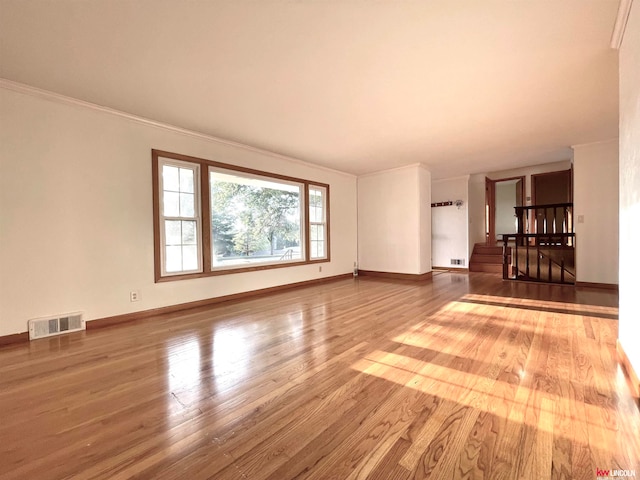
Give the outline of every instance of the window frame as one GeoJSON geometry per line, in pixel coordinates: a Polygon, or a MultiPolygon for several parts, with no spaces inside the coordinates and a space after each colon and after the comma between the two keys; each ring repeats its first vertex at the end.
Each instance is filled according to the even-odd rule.
{"type": "Polygon", "coordinates": [[[169,272],[166,269],[166,255],[161,255],[160,260],[161,275],[164,277],[175,275],[182,275],[202,273],[204,268],[202,254],[202,226],[201,197],[200,184],[199,179],[201,166],[197,164],[171,159],[164,159],[167,161],[162,162],[162,166],[166,165],[179,168],[192,170],[193,174],[194,202],[194,214],[192,217],[179,215],[177,216],[166,215],[164,209],[163,192],[165,192],[164,185],[164,176],[159,169],[158,184],[160,202],[158,206],[159,214],[159,235],[160,233],[159,245],[163,247],[167,247],[166,240],[166,230],[164,227],[166,221],[194,221],[196,225],[195,229],[197,260],[197,268],[185,271],[169,272]]]}
{"type": "Polygon", "coordinates": [[[156,149],[152,149],[153,220],[154,240],[154,274],[156,283],[239,273],[254,271],[330,262],[330,211],[329,207],[330,185],[323,183],[224,163],[156,149]],[[301,203],[301,229],[303,253],[302,259],[242,266],[231,266],[224,268],[212,267],[212,245],[209,170],[210,167],[235,172],[249,176],[256,176],[265,180],[295,183],[303,185],[301,203]],[[200,235],[198,242],[199,261],[202,270],[198,272],[184,272],[169,273],[165,272],[163,263],[164,253],[163,236],[161,230],[163,228],[161,178],[161,170],[160,166],[162,161],[198,166],[199,179],[194,179],[199,193],[197,197],[198,203],[200,235]],[[311,259],[309,200],[309,188],[320,187],[326,190],[325,207],[325,243],[326,257],[311,259]]]}
{"type": "Polygon", "coordinates": [[[322,192],[322,210],[323,216],[322,221],[312,221],[310,211],[311,206],[309,201],[308,203],[307,210],[309,218],[307,223],[308,223],[310,230],[312,226],[322,226],[324,234],[323,242],[324,244],[324,256],[312,257],[313,250],[312,245],[313,240],[311,237],[311,232],[309,232],[309,259],[313,261],[323,260],[329,255],[328,244],[328,207],[329,203],[328,196],[328,189],[323,185],[313,183],[308,185],[307,192],[311,190],[316,190],[322,192]]]}

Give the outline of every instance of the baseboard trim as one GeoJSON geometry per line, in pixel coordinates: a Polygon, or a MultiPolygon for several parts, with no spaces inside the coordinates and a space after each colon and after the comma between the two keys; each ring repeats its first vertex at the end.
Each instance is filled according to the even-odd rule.
{"type": "Polygon", "coordinates": [[[618,356],[619,361],[623,368],[624,372],[631,384],[632,389],[632,393],[636,400],[636,401],[640,401],[640,380],[622,346],[618,339],[616,343],[616,348],[618,356]]]}
{"type": "Polygon", "coordinates": [[[618,284],[601,283],[585,282],[575,282],[575,288],[596,288],[600,289],[613,290],[617,292],[619,288],[618,284]]]}
{"type": "Polygon", "coordinates": [[[386,272],[376,271],[362,270],[358,270],[358,274],[362,276],[366,276],[383,278],[396,279],[416,281],[421,281],[429,279],[432,277],[432,272],[428,272],[421,274],[410,274],[400,273],[386,272]]]}
{"type": "Polygon", "coordinates": [[[293,283],[260,289],[217,297],[162,307],[92,320],[86,323],[87,330],[97,329],[138,320],[148,318],[153,316],[213,305],[225,302],[243,300],[248,298],[255,297],[291,289],[300,288],[322,283],[328,283],[334,281],[353,277],[351,273],[348,273],[339,275],[293,283]]]}
{"type": "Polygon", "coordinates": [[[467,268],[455,267],[433,267],[432,270],[435,271],[445,272],[464,273],[469,273],[469,269],[467,268]]]}
{"type": "Polygon", "coordinates": [[[15,344],[27,342],[29,340],[29,336],[28,332],[24,332],[20,333],[2,336],[0,336],[0,347],[15,344]]]}
{"type": "MultiPolygon", "coordinates": [[[[352,278],[352,272],[334,276],[271,287],[201,300],[124,314],[87,321],[86,326],[87,330],[92,330],[134,321],[164,314],[213,305],[219,303],[231,301],[236,301],[258,296],[275,293],[280,291],[304,287],[322,283],[327,283],[338,280],[352,278]]],[[[29,337],[28,332],[23,332],[4,336],[0,336],[0,346],[29,342],[29,337]]]]}

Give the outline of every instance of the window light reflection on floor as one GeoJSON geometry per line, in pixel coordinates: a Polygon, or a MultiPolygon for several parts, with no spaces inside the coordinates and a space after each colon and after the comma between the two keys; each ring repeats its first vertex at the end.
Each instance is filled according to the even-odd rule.
{"type": "MultiPolygon", "coordinates": [[[[574,401],[562,398],[555,394],[531,388],[525,385],[497,380],[509,358],[496,355],[481,375],[463,372],[443,366],[417,360],[398,354],[377,350],[366,355],[350,367],[355,370],[370,375],[453,402],[508,419],[509,421],[524,424],[553,434],[553,424],[572,414],[574,401]],[[514,399],[504,400],[509,391],[515,391],[514,399]],[[543,415],[551,415],[551,419],[539,420],[543,415]]],[[[587,424],[595,429],[617,430],[617,418],[612,417],[613,410],[602,406],[583,402],[587,424]],[[600,423],[596,422],[604,419],[608,421],[600,423]]],[[[562,434],[573,441],[584,440],[579,432],[570,430],[562,434]]],[[[515,374],[521,379],[525,379],[524,369],[515,374]]]]}

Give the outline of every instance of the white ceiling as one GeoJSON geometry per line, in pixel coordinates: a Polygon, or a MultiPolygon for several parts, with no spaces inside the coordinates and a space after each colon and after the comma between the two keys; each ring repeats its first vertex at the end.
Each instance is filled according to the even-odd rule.
{"type": "Polygon", "coordinates": [[[258,147],[336,169],[359,174],[421,162],[430,166],[434,179],[566,159],[572,145],[615,138],[618,130],[618,55],[609,46],[618,0],[199,0],[40,0],[0,0],[0,77],[185,128],[258,147]]]}

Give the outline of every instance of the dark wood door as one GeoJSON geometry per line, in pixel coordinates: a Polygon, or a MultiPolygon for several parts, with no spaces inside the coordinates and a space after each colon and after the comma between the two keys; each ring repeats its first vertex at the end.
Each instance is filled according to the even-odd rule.
{"type": "MultiPolygon", "coordinates": [[[[572,189],[571,187],[572,175],[571,169],[568,170],[532,175],[532,205],[564,204],[572,202],[572,189]]],[[[562,233],[566,228],[567,222],[565,209],[561,208],[554,209],[544,208],[535,210],[536,222],[536,233],[540,234],[545,233],[562,233]]]]}

